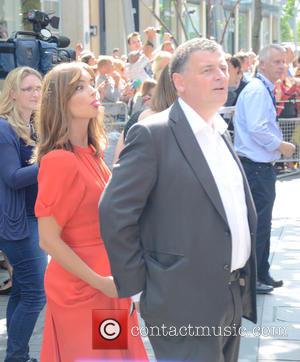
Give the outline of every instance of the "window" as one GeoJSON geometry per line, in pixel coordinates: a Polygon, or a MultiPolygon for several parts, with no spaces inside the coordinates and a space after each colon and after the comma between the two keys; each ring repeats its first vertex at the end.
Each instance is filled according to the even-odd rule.
{"type": "Polygon", "coordinates": [[[239,15],[239,45],[238,50],[241,50],[248,51],[247,36],[247,26],[248,22],[247,13],[243,12],[240,12],[239,15]]]}
{"type": "Polygon", "coordinates": [[[200,17],[200,10],[199,5],[188,3],[187,4],[188,15],[184,9],[183,16],[183,20],[185,27],[186,30],[188,34],[189,39],[193,38],[198,36],[198,35],[194,28],[194,26],[199,33],[200,17]],[[193,26],[191,22],[191,20],[193,22],[193,26]]]}
{"type": "Polygon", "coordinates": [[[170,0],[160,0],[159,6],[159,10],[160,16],[162,20],[174,35],[176,38],[176,31],[177,25],[176,21],[177,17],[176,10],[175,10],[173,2],[170,0]]]}

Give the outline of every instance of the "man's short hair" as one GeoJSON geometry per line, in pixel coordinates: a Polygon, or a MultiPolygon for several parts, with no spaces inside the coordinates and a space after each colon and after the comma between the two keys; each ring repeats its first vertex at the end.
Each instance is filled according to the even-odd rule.
{"type": "Polygon", "coordinates": [[[259,62],[259,63],[262,62],[266,61],[270,57],[272,50],[277,50],[277,51],[285,53],[286,52],[285,48],[278,44],[270,44],[261,49],[258,56],[259,62]]]}
{"type": "Polygon", "coordinates": [[[221,46],[217,42],[213,40],[202,38],[195,38],[180,45],[175,51],[171,60],[169,69],[171,78],[172,78],[172,74],[177,73],[181,73],[183,72],[190,57],[194,52],[201,51],[207,51],[212,52],[219,51],[223,51],[221,46]]]}
{"type": "Polygon", "coordinates": [[[89,60],[93,58],[95,58],[95,56],[93,52],[89,51],[83,51],[82,53],[81,51],[80,57],[80,61],[88,64],[89,60]]]}
{"type": "Polygon", "coordinates": [[[243,51],[240,51],[234,55],[240,62],[242,65],[248,58],[249,60],[249,54],[243,51]]]}
{"type": "Polygon", "coordinates": [[[97,63],[97,65],[98,69],[102,68],[104,66],[109,63],[113,63],[113,58],[110,56],[99,56],[97,63]]]}
{"type": "Polygon", "coordinates": [[[133,32],[129,34],[127,38],[127,41],[128,45],[129,45],[132,38],[135,37],[140,37],[140,34],[137,32],[133,32]]]}

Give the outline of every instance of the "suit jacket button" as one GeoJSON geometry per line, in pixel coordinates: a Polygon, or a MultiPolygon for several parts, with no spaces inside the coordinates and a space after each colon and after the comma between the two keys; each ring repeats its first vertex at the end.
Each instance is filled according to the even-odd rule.
{"type": "Polygon", "coordinates": [[[226,271],[230,269],[230,266],[227,264],[225,264],[223,268],[225,269],[223,270],[227,270],[226,271]]]}

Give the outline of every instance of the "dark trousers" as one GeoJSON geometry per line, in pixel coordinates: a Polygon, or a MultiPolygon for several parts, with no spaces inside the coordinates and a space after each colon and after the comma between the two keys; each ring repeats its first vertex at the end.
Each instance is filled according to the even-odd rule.
{"type": "Polygon", "coordinates": [[[263,279],[268,275],[270,266],[269,262],[270,244],[271,232],[272,212],[276,194],[275,191],[276,175],[273,164],[268,163],[264,164],[250,161],[250,160],[241,159],[245,171],[255,204],[258,218],[256,243],[257,271],[258,279],[263,279]]]}
{"type": "Polygon", "coordinates": [[[13,268],[13,282],[6,313],[8,338],[7,343],[7,352],[5,362],[23,362],[29,359],[29,341],[40,312],[43,308],[45,304],[44,281],[44,274],[47,263],[47,256],[39,247],[37,221],[35,217],[29,217],[28,221],[30,232],[30,237],[20,240],[5,240],[0,238],[0,249],[4,251],[7,256],[13,268]]]}
{"type": "MultiPolygon", "coordinates": [[[[228,284],[228,293],[230,293],[232,302],[228,306],[221,325],[208,328],[205,326],[194,326],[188,331],[188,326],[183,326],[177,327],[176,331],[178,335],[173,334],[171,326],[169,329],[161,328],[159,334],[157,327],[146,323],[149,333],[148,337],[153,348],[156,359],[160,362],[173,362],[177,361],[200,362],[238,362],[240,339],[239,329],[241,325],[242,307],[241,292],[241,288],[238,280],[228,284]],[[151,327],[154,332],[151,336],[151,327]]],[[[195,309],[195,314],[198,312],[195,309]]]]}

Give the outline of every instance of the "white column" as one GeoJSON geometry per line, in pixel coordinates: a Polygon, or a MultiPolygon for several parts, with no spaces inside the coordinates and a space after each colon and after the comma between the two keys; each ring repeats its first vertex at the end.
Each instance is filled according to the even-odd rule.
{"type": "Polygon", "coordinates": [[[272,44],[273,42],[273,17],[274,16],[270,15],[269,20],[269,43],[272,44]]]}
{"type": "Polygon", "coordinates": [[[200,3],[200,32],[205,39],[206,36],[206,29],[207,25],[206,12],[206,0],[202,0],[200,3]]]}
{"type": "Polygon", "coordinates": [[[82,29],[83,45],[84,49],[90,49],[90,23],[89,4],[89,0],[82,0],[82,8],[81,6],[82,12],[82,16],[83,24],[82,29]]]}
{"type": "Polygon", "coordinates": [[[239,50],[239,6],[236,6],[234,15],[235,21],[234,40],[234,53],[237,53],[239,50]]]}
{"type": "Polygon", "coordinates": [[[252,15],[252,9],[249,9],[248,12],[248,17],[247,21],[248,19],[247,28],[248,46],[248,50],[252,49],[252,20],[253,22],[252,15]]]}
{"type": "Polygon", "coordinates": [[[60,3],[61,9],[61,15],[60,28],[60,32],[71,39],[71,47],[74,47],[78,43],[82,43],[85,50],[86,49],[90,49],[90,41],[89,28],[90,24],[89,13],[89,0],[66,0],[60,3]],[[76,26],[74,26],[74,22],[69,21],[71,13],[72,19],[76,19],[76,26]]]}

